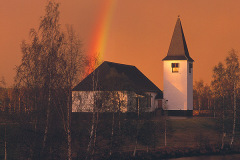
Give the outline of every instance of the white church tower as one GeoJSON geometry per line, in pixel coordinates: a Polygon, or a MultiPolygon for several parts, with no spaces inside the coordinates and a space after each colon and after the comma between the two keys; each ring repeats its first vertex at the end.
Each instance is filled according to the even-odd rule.
{"type": "Polygon", "coordinates": [[[190,57],[185,39],[181,23],[180,18],[178,17],[173,34],[167,55],[163,60],[164,69],[163,73],[164,73],[163,77],[164,81],[164,92],[163,96],[165,100],[165,106],[168,111],[168,115],[176,115],[191,116],[193,109],[193,64],[194,60],[190,57]]]}

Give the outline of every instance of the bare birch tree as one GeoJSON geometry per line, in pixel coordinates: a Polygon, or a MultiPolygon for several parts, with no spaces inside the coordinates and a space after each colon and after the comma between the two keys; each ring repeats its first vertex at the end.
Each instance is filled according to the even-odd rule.
{"type": "Polygon", "coordinates": [[[210,109],[211,105],[212,97],[212,92],[210,86],[207,84],[205,84],[204,89],[204,95],[206,99],[207,109],[210,110],[211,108],[210,109]]]}
{"type": "Polygon", "coordinates": [[[83,69],[85,64],[85,58],[81,50],[81,43],[73,29],[73,27],[68,25],[67,27],[67,31],[64,35],[64,44],[62,45],[60,58],[61,56],[61,62],[59,67],[59,71],[62,75],[62,79],[63,89],[66,93],[67,100],[66,101],[66,106],[64,104],[63,106],[59,105],[60,115],[61,118],[63,122],[64,129],[66,133],[67,137],[68,149],[68,160],[72,160],[72,153],[71,140],[72,142],[71,133],[71,127],[72,99],[72,89],[77,83],[81,77],[83,73],[83,69]],[[65,113],[64,111],[66,111],[66,114],[65,113]]]}
{"type": "MultiPolygon", "coordinates": [[[[81,74],[79,74],[83,65],[83,56],[80,47],[80,43],[72,27],[68,27],[65,34],[60,27],[59,18],[59,4],[54,2],[53,0],[50,0],[45,9],[45,15],[41,18],[39,30],[31,29],[30,33],[31,37],[31,41],[28,45],[24,40],[21,46],[23,55],[22,62],[17,68],[16,84],[21,88],[27,88],[30,92],[29,94],[32,98],[34,109],[38,109],[43,111],[45,123],[44,127],[41,153],[36,153],[35,158],[39,158],[38,154],[43,155],[48,152],[49,148],[46,147],[49,131],[53,125],[51,120],[56,117],[58,112],[65,130],[67,139],[67,156],[69,160],[71,159],[72,150],[71,147],[71,90],[72,88],[80,78],[81,74]],[[59,102],[60,97],[64,99],[63,104],[59,102]]],[[[35,152],[40,152],[39,149],[35,152]]]]}
{"type": "Polygon", "coordinates": [[[232,137],[230,143],[230,148],[233,144],[235,135],[236,123],[236,113],[237,111],[236,96],[237,98],[236,93],[237,95],[236,91],[238,87],[239,80],[239,76],[240,72],[238,56],[236,50],[232,49],[233,50],[230,50],[229,54],[226,58],[225,60],[226,64],[226,74],[228,85],[227,85],[229,96],[230,94],[232,98],[231,98],[233,102],[232,101],[233,108],[232,106],[233,112],[233,122],[232,133],[232,137]]]}
{"type": "Polygon", "coordinates": [[[7,94],[6,83],[4,77],[2,77],[0,81],[0,110],[5,111],[6,109],[6,102],[7,94]]]}
{"type": "Polygon", "coordinates": [[[202,107],[202,103],[204,91],[204,84],[203,80],[199,80],[201,81],[195,81],[194,88],[194,89],[196,92],[197,93],[198,105],[199,115],[202,107]]]}
{"type": "Polygon", "coordinates": [[[88,64],[90,64],[86,67],[88,67],[87,71],[92,74],[92,83],[93,99],[92,108],[93,106],[92,115],[92,122],[90,132],[89,141],[87,149],[86,160],[90,158],[93,159],[93,154],[94,156],[95,150],[96,141],[97,135],[96,137],[97,131],[98,117],[99,111],[97,107],[97,102],[96,104],[98,97],[99,99],[99,92],[98,94],[99,89],[98,80],[98,76],[99,76],[97,71],[95,70],[100,63],[101,63],[99,57],[99,53],[98,56],[94,57],[90,57],[89,61],[88,59],[88,64]]]}
{"type": "Polygon", "coordinates": [[[213,93],[220,103],[219,102],[220,107],[219,108],[222,113],[221,112],[222,118],[222,142],[221,149],[225,148],[224,147],[224,138],[226,137],[225,124],[224,126],[225,120],[225,104],[226,86],[226,72],[223,64],[221,62],[216,66],[214,67],[213,72],[213,79],[211,84],[213,89],[213,93]]]}

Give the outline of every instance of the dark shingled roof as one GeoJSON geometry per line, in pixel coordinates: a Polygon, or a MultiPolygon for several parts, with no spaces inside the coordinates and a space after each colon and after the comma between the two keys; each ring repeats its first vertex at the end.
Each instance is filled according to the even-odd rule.
{"type": "Polygon", "coordinates": [[[167,55],[163,60],[187,60],[193,62],[194,60],[190,57],[187,46],[184,35],[180,19],[179,17],[177,20],[173,34],[170,45],[167,55]]]}
{"type": "Polygon", "coordinates": [[[113,90],[118,91],[134,91],[138,93],[139,92],[156,92],[162,94],[162,91],[153,83],[141,72],[134,66],[105,61],[97,68],[76,86],[73,89],[73,91],[92,91],[93,89],[93,78],[95,74],[95,78],[98,82],[98,90],[105,91],[109,91],[113,90]]]}

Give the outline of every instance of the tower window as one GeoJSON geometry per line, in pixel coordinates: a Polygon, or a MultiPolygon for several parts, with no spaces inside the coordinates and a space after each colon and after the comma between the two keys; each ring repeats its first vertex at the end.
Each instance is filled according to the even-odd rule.
{"type": "Polygon", "coordinates": [[[176,73],[179,72],[179,63],[174,63],[170,64],[172,65],[172,73],[176,73]]]}
{"type": "Polygon", "coordinates": [[[189,73],[193,72],[192,71],[193,65],[192,63],[189,63],[189,73]]]}

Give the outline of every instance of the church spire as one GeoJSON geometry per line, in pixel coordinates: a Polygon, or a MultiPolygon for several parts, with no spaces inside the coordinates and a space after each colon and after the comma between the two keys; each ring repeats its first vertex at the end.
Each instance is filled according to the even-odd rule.
{"type": "Polygon", "coordinates": [[[181,23],[180,16],[178,16],[178,17],[173,34],[169,48],[167,55],[163,60],[187,60],[193,62],[194,60],[190,57],[187,46],[184,35],[181,23]]]}

